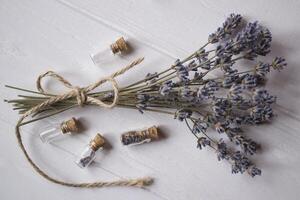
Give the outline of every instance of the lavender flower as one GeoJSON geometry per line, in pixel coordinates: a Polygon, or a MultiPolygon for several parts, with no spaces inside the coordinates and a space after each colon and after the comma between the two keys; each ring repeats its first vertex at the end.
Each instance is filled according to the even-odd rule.
{"type": "Polygon", "coordinates": [[[218,143],[217,146],[217,157],[219,161],[224,159],[228,160],[230,157],[227,147],[226,143],[221,139],[218,143]]]}
{"type": "Polygon", "coordinates": [[[105,93],[104,98],[106,99],[113,98],[114,97],[114,93],[110,91],[110,92],[105,93]]]}
{"type": "Polygon", "coordinates": [[[228,126],[228,123],[226,122],[220,123],[222,122],[219,122],[214,125],[216,130],[219,134],[224,133],[225,133],[226,130],[228,126]]]}
{"type": "Polygon", "coordinates": [[[231,108],[231,104],[229,100],[220,98],[217,99],[216,99],[212,102],[213,106],[212,107],[213,113],[216,118],[222,118],[226,117],[227,114],[231,108]]]}
{"type": "Polygon", "coordinates": [[[215,59],[214,66],[216,67],[218,66],[223,69],[227,69],[231,67],[234,63],[231,58],[232,58],[232,54],[223,54],[221,55],[215,59]]]}
{"type": "Polygon", "coordinates": [[[270,52],[270,44],[272,40],[271,34],[269,30],[265,28],[258,24],[258,22],[253,22],[255,23],[248,23],[246,27],[239,33],[238,34],[235,40],[236,45],[235,46],[235,50],[236,52],[247,51],[248,57],[246,54],[246,58],[250,59],[254,59],[257,55],[261,55],[264,56],[268,53],[270,52]]]}
{"type": "Polygon", "coordinates": [[[192,61],[188,63],[187,67],[188,71],[197,71],[197,65],[196,60],[192,60],[192,61]]]}
{"type": "Polygon", "coordinates": [[[192,111],[185,109],[180,109],[182,110],[178,110],[175,114],[174,118],[180,120],[178,121],[182,121],[190,117],[191,117],[192,113],[192,111]]]}
{"type": "Polygon", "coordinates": [[[188,67],[184,66],[180,61],[181,60],[177,59],[174,65],[174,69],[176,70],[177,76],[180,80],[181,82],[185,83],[189,81],[189,71],[188,67]]]}
{"type": "Polygon", "coordinates": [[[209,53],[205,52],[205,49],[200,50],[202,51],[197,52],[195,56],[197,59],[199,63],[199,65],[202,69],[209,70],[211,67],[210,63],[211,64],[208,60],[208,57],[209,53]]]}
{"type": "Polygon", "coordinates": [[[213,97],[215,92],[219,90],[220,87],[218,83],[214,81],[208,81],[201,89],[200,87],[197,93],[197,96],[202,99],[208,99],[213,97]]]}
{"type": "Polygon", "coordinates": [[[196,120],[192,129],[192,132],[195,133],[199,133],[206,132],[207,128],[208,128],[208,124],[202,120],[197,120],[197,122],[196,120]]]}
{"type": "Polygon", "coordinates": [[[210,146],[211,144],[210,140],[208,140],[208,139],[204,137],[200,137],[197,141],[197,149],[198,147],[201,151],[202,147],[210,146]]]}
{"type": "Polygon", "coordinates": [[[243,89],[242,85],[238,84],[233,84],[229,90],[229,95],[231,98],[238,97],[240,96],[243,91],[243,89]]]}
{"type": "Polygon", "coordinates": [[[182,98],[188,101],[192,102],[194,100],[196,96],[196,92],[190,89],[190,88],[186,86],[182,89],[181,94],[182,98]]]}
{"type": "Polygon", "coordinates": [[[208,41],[212,43],[216,43],[217,42],[221,39],[223,39],[231,35],[236,29],[239,25],[242,19],[241,15],[232,13],[225,21],[222,26],[223,27],[219,27],[216,32],[209,35],[208,41]]]}
{"type": "Polygon", "coordinates": [[[160,88],[159,91],[161,95],[165,96],[169,94],[174,86],[175,85],[172,80],[171,80],[164,82],[160,88]]]}
{"type": "Polygon", "coordinates": [[[154,73],[148,73],[145,77],[145,81],[149,84],[153,84],[156,80],[158,77],[158,73],[156,72],[154,73]]]}
{"type": "Polygon", "coordinates": [[[248,168],[248,172],[252,178],[253,177],[254,177],[258,175],[260,176],[261,174],[261,170],[257,168],[253,165],[248,168]]]}
{"type": "Polygon", "coordinates": [[[232,139],[236,144],[240,146],[242,150],[245,154],[249,154],[251,155],[255,154],[258,148],[258,144],[252,140],[251,139],[247,139],[243,136],[239,134],[237,134],[233,136],[232,139]]]}
{"type": "Polygon", "coordinates": [[[244,173],[252,164],[249,159],[245,156],[241,154],[242,153],[238,151],[234,153],[231,157],[232,161],[233,159],[232,169],[232,173],[236,174],[237,173],[244,173]]]}
{"type": "Polygon", "coordinates": [[[260,62],[256,65],[255,70],[256,74],[260,76],[265,77],[268,72],[270,72],[270,65],[268,63],[264,63],[260,62]]]}
{"type": "Polygon", "coordinates": [[[230,57],[231,59],[231,56],[237,54],[237,52],[235,52],[234,45],[235,44],[233,40],[232,39],[225,41],[225,42],[218,45],[215,51],[216,55],[216,56],[221,57],[230,57]]]}
{"type": "Polygon", "coordinates": [[[150,101],[154,100],[154,97],[150,95],[146,94],[138,94],[136,98],[137,98],[137,102],[136,106],[139,112],[143,113],[143,109],[144,110],[149,106],[147,105],[151,102],[150,101]]]}
{"type": "Polygon", "coordinates": [[[233,85],[235,84],[239,77],[237,74],[237,71],[235,70],[227,70],[224,75],[225,75],[223,80],[222,82],[222,86],[225,88],[229,88],[233,85]]]}
{"type": "Polygon", "coordinates": [[[269,104],[265,105],[259,104],[253,108],[251,112],[251,116],[253,120],[256,124],[262,123],[266,121],[269,121],[273,116],[273,111],[269,104]]]}
{"type": "Polygon", "coordinates": [[[279,71],[283,69],[283,68],[287,66],[287,63],[285,59],[281,57],[276,57],[272,63],[271,65],[273,68],[274,69],[279,71]]]}
{"type": "Polygon", "coordinates": [[[257,105],[258,104],[272,104],[276,102],[276,97],[269,94],[267,90],[259,88],[260,89],[255,89],[255,91],[252,97],[253,102],[257,105]]]}
{"type": "Polygon", "coordinates": [[[251,74],[245,74],[242,78],[242,83],[244,87],[248,89],[255,88],[258,84],[258,82],[257,77],[251,74]]]}

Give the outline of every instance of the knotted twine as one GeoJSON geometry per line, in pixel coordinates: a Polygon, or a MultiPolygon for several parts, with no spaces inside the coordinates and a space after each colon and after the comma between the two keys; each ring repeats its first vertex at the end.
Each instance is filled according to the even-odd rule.
{"type": "Polygon", "coordinates": [[[133,179],[110,181],[101,181],[95,182],[79,183],[67,182],[54,178],[50,176],[39,167],[35,163],[31,158],[28,153],[24,146],[21,135],[20,128],[24,119],[29,116],[55,103],[74,97],[76,97],[78,105],[82,106],[84,105],[91,104],[106,108],[113,108],[117,104],[119,96],[119,91],[117,82],[114,78],[124,73],[133,67],[137,65],[142,62],[144,58],[139,58],[127,66],[119,70],[107,77],[101,79],[92,84],[85,87],[75,87],[68,81],[53,71],[49,71],[39,76],[36,83],[37,89],[43,94],[47,94],[44,90],[41,85],[41,80],[45,77],[49,76],[57,80],[61,83],[66,87],[71,90],[61,95],[52,96],[47,100],[36,106],[32,108],[23,114],[18,121],[16,127],[16,135],[19,145],[25,156],[27,160],[37,173],[48,180],[54,183],[66,186],[73,187],[88,188],[116,186],[133,186],[142,187],[148,185],[152,183],[152,179],[148,177],[133,179]],[[107,104],[103,102],[99,99],[89,96],[88,93],[101,85],[106,82],[111,82],[113,88],[114,94],[114,98],[111,104],[107,104]]]}

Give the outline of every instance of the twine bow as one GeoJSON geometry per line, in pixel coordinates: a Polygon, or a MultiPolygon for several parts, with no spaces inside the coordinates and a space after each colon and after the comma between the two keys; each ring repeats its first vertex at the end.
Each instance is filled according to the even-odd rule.
{"type": "Polygon", "coordinates": [[[148,177],[135,179],[124,180],[120,180],[108,182],[99,181],[101,182],[83,183],[74,183],[62,181],[55,178],[51,177],[46,173],[39,168],[31,158],[26,150],[22,141],[21,133],[20,128],[24,119],[29,116],[53,104],[69,98],[76,97],[78,105],[82,106],[86,104],[92,104],[97,105],[101,107],[108,108],[114,107],[117,103],[119,96],[119,91],[117,82],[114,78],[124,73],[133,67],[137,65],[142,62],[144,58],[139,58],[127,66],[112,74],[109,77],[103,78],[92,84],[88,86],[83,88],[74,86],[64,78],[53,71],[49,71],[39,76],[36,82],[37,89],[43,94],[47,94],[41,85],[41,80],[45,77],[49,76],[56,79],[60,82],[66,87],[71,90],[61,95],[56,95],[51,97],[40,104],[32,108],[23,114],[18,121],[16,127],[16,134],[19,145],[25,156],[27,160],[35,170],[37,172],[42,176],[48,180],[55,183],[66,186],[74,187],[89,188],[99,187],[116,186],[135,186],[142,187],[148,185],[152,183],[152,179],[148,177]],[[114,98],[111,104],[107,104],[98,99],[90,96],[87,94],[107,81],[111,83],[113,88],[114,94],[114,98]]]}
{"type": "MultiPolygon", "coordinates": [[[[42,87],[41,84],[42,79],[48,76],[53,78],[57,80],[61,83],[66,87],[70,89],[70,91],[62,95],[60,95],[60,101],[72,97],[76,96],[77,101],[78,105],[82,106],[85,104],[94,104],[100,106],[100,107],[111,108],[115,106],[118,100],[119,94],[119,90],[118,85],[114,77],[118,75],[110,76],[102,79],[86,87],[82,88],[78,87],[79,86],[74,86],[68,81],[61,76],[56,73],[52,71],[49,71],[40,75],[38,78],[36,82],[36,86],[38,90],[39,91],[44,94],[47,94],[42,87]],[[88,93],[101,85],[107,81],[111,82],[114,93],[114,98],[112,103],[111,104],[107,104],[101,101],[102,100],[87,95],[88,93]]],[[[130,68],[139,63],[133,62],[134,65],[130,67],[130,68]]]]}

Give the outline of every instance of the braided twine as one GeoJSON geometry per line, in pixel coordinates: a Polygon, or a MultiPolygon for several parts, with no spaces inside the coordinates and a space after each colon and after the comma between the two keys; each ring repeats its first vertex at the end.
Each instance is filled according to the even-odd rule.
{"type": "Polygon", "coordinates": [[[133,186],[142,187],[148,185],[152,183],[152,179],[148,177],[133,179],[112,181],[110,182],[105,181],[82,183],[75,183],[62,181],[57,179],[50,176],[37,166],[33,160],[32,160],[24,146],[21,135],[20,128],[24,119],[29,116],[53,104],[73,97],[77,98],[78,105],[82,106],[86,104],[92,104],[97,105],[101,107],[108,108],[113,108],[116,104],[118,100],[119,96],[118,84],[114,78],[124,73],[133,67],[137,65],[143,61],[143,58],[139,58],[127,66],[105,78],[103,78],[92,84],[82,88],[73,86],[73,85],[61,76],[51,70],[39,76],[36,83],[37,88],[41,93],[46,94],[44,90],[41,85],[41,80],[45,77],[49,76],[59,81],[65,86],[71,90],[61,95],[53,96],[46,100],[40,104],[32,108],[22,115],[18,121],[16,127],[16,135],[18,143],[25,156],[27,160],[37,173],[48,180],[54,183],[62,185],[71,187],[88,188],[94,188],[114,186],[133,186]],[[99,99],[93,98],[87,94],[107,81],[111,83],[113,88],[114,94],[114,98],[112,104],[107,104],[103,102],[99,99]]]}

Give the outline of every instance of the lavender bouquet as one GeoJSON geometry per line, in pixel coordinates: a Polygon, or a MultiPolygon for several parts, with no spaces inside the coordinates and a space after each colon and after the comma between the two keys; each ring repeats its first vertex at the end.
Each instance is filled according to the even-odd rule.
{"type": "MultiPolygon", "coordinates": [[[[192,134],[196,139],[198,149],[209,148],[215,151],[218,159],[228,161],[232,167],[232,174],[247,172],[251,176],[261,175],[261,171],[247,158],[256,153],[259,147],[255,141],[243,135],[242,128],[246,126],[260,124],[270,121],[273,116],[272,104],[276,102],[276,97],[269,94],[267,90],[262,88],[266,83],[266,77],[271,70],[281,70],[287,65],[284,58],[277,57],[270,63],[265,63],[258,60],[260,56],[266,56],[270,51],[272,37],[270,31],[256,22],[245,24],[240,14],[231,14],[215,32],[209,35],[208,40],[203,46],[186,58],[181,60],[176,60],[174,64],[162,72],[148,73],[145,78],[127,86],[119,88],[119,97],[116,106],[136,109],[142,113],[149,111],[162,113],[170,115],[181,122],[185,123],[192,134]],[[250,60],[250,67],[241,67],[243,60],[250,60]],[[208,75],[218,73],[220,75],[212,77],[208,75]],[[215,135],[209,128],[213,129],[219,135],[215,135]],[[233,146],[229,148],[229,143],[235,144],[233,146]],[[224,139],[214,139],[220,137],[224,139]]],[[[7,101],[13,104],[14,110],[18,110],[22,114],[56,95],[28,90],[11,86],[6,86],[11,88],[35,94],[35,96],[18,95],[22,98],[7,101]]],[[[33,119],[22,123],[24,125],[39,120],[78,106],[76,98],[71,97],[66,100],[56,102],[50,106],[44,107],[33,114],[33,119]]],[[[113,90],[104,91],[85,94],[91,97],[99,99],[103,102],[110,103],[115,99],[113,90]]],[[[90,101],[82,103],[93,105],[90,101]]]]}

